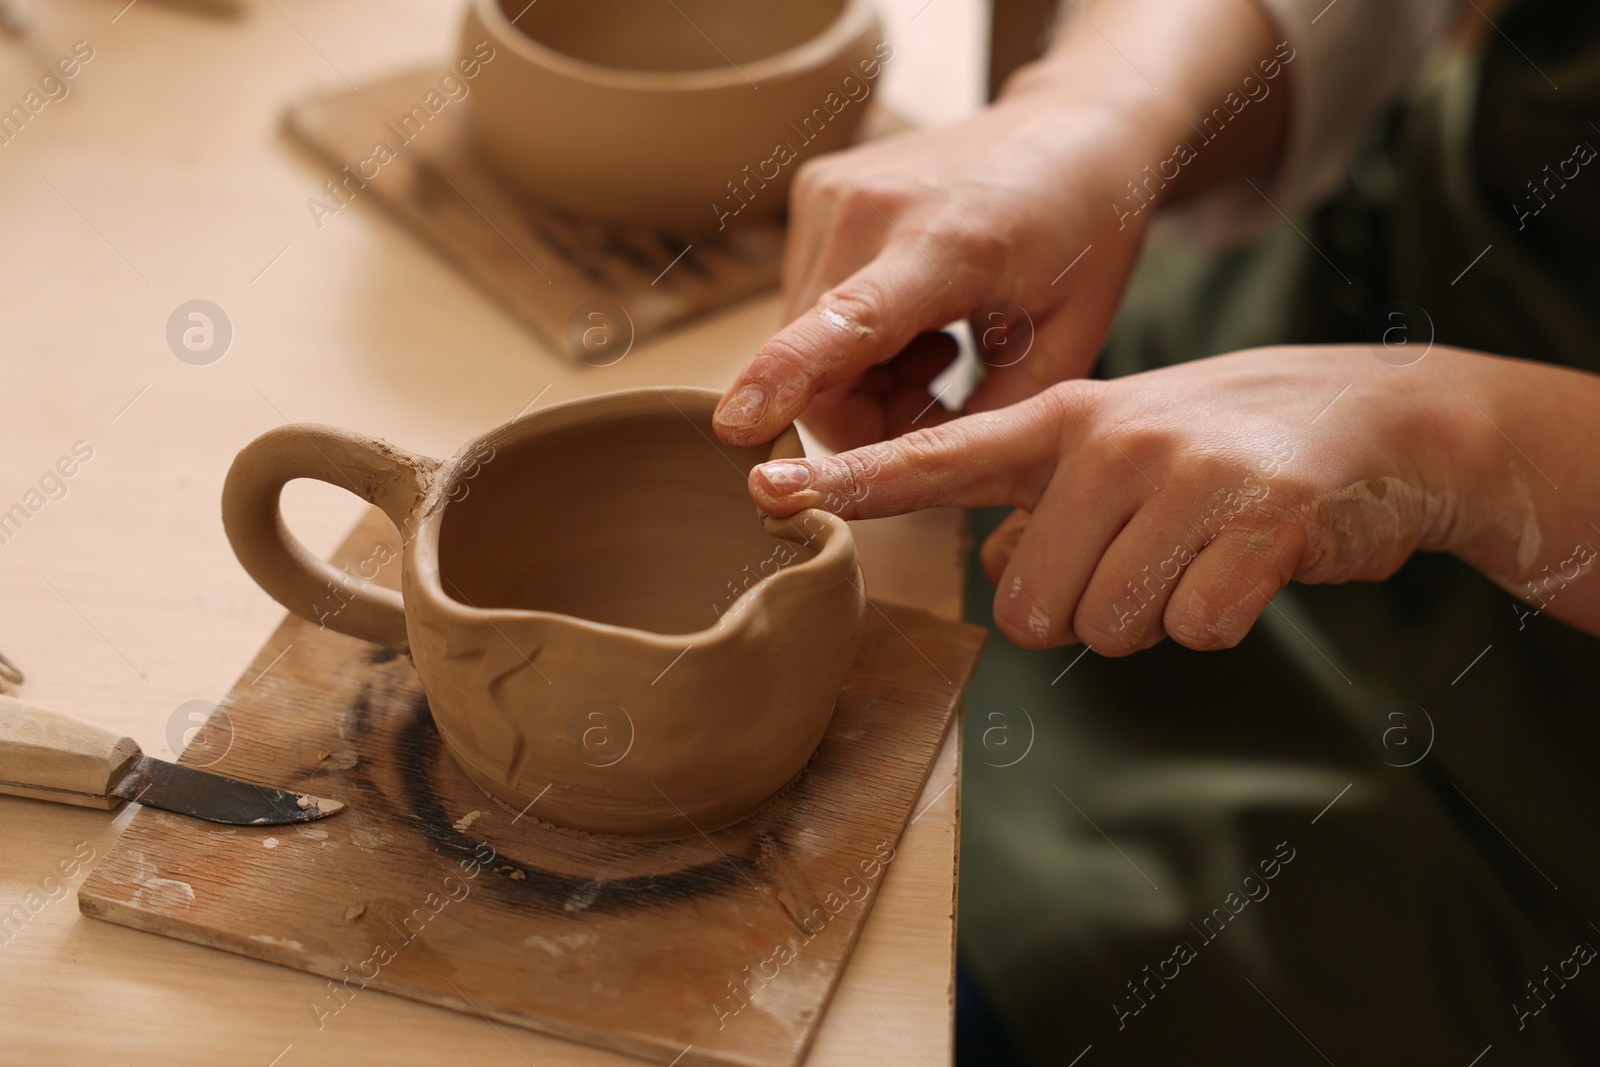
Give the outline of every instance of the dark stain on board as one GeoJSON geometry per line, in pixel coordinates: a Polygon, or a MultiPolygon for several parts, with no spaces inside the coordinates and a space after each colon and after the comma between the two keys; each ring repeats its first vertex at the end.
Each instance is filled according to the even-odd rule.
{"type": "MultiPolygon", "coordinates": [[[[356,767],[339,775],[354,784],[359,804],[393,804],[393,814],[430,841],[453,865],[460,860],[478,860],[482,867],[477,885],[508,905],[557,912],[612,914],[677,905],[761,882],[751,876],[762,869],[761,856],[729,856],[670,871],[613,878],[582,877],[550,870],[527,858],[511,855],[499,847],[487,863],[482,862],[486,847],[481,839],[456,830],[434,786],[443,776],[462,774],[449,762],[425,695],[417,692],[409,706],[386,712],[373,706],[371,682],[354,699],[345,723],[359,745],[388,744],[391,751],[360,760],[356,767]],[[371,777],[368,768],[377,762],[388,766],[401,787],[399,797],[393,797],[371,777]],[[374,720],[388,719],[375,731],[374,720]]],[[[662,842],[660,854],[665,861],[675,857],[676,842],[662,842]]]]}

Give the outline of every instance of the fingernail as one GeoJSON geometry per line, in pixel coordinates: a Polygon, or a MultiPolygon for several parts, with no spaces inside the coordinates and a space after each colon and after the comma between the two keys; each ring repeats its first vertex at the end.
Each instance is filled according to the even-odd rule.
{"type": "Polygon", "coordinates": [[[721,425],[734,428],[742,428],[752,426],[759,422],[766,409],[768,402],[768,394],[764,387],[756,383],[751,383],[738,390],[722,407],[716,414],[715,421],[721,425]]]}
{"type": "Polygon", "coordinates": [[[770,490],[777,495],[784,496],[794,494],[807,488],[812,483],[812,472],[809,467],[796,463],[779,461],[763,464],[756,468],[770,490]]]}

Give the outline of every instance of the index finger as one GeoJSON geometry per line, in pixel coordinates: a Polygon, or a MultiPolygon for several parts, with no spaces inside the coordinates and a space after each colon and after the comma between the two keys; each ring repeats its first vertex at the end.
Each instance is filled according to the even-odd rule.
{"type": "Polygon", "coordinates": [[[1008,408],[969,416],[835,456],[773,461],[753,467],[748,480],[752,498],[769,516],[784,517],[807,508],[819,508],[849,519],[883,517],[938,506],[981,507],[1001,504],[1033,510],[1050,481],[1076,419],[1064,414],[1064,407],[1047,394],[1008,408]]]}
{"type": "Polygon", "coordinates": [[[770,440],[801,415],[817,392],[845,382],[866,368],[891,358],[921,332],[935,329],[965,314],[970,272],[938,266],[917,247],[905,242],[885,251],[839,285],[824,293],[815,307],[795,320],[762,346],[725,395],[714,416],[714,429],[723,440],[734,445],[754,445],[770,440]]]}

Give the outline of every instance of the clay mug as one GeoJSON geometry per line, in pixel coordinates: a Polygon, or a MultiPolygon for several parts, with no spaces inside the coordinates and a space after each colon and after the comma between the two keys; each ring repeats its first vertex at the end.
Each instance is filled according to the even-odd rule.
{"type": "Polygon", "coordinates": [[[265,433],[240,451],[222,493],[225,532],[246,571],[290,612],[412,656],[443,741],[465,774],[513,810],[568,829],[653,838],[688,837],[736,822],[786,787],[802,770],[820,741],[857,647],[865,604],[855,548],[847,523],[823,511],[807,511],[786,520],[762,519],[747,494],[747,474],[756,463],[804,454],[793,426],[766,447],[738,448],[719,443],[710,424],[719,393],[691,388],[648,388],[577,400],[544,408],[490,430],[441,463],[352,432],[316,425],[288,425],[265,433]],[[401,533],[401,593],[358,583],[308,552],[286,528],[278,508],[281,488],[298,477],[344,486],[383,510],[401,533]]]}
{"type": "Polygon", "coordinates": [[[848,145],[884,65],[893,57],[870,0],[785,0],[781,3],[715,0],[469,0],[460,53],[468,63],[488,54],[467,102],[481,153],[504,178],[536,200],[587,218],[679,230],[690,235],[777,214],[786,206],[788,186],[803,159],[848,145]]]}

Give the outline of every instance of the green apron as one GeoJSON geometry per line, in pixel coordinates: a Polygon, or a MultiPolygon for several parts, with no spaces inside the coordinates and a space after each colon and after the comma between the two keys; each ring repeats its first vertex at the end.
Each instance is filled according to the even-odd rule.
{"type": "MultiPolygon", "coordinates": [[[[1419,555],[1387,582],[1285,589],[1238,649],[1197,654],[1170,642],[1123,660],[1017,649],[996,631],[966,703],[959,930],[961,960],[1020,1047],[1038,1064],[1339,1064],[1600,1064],[1600,718],[1600,642],[1528,608],[1450,556],[1419,555]]],[[[1227,256],[1152,245],[1137,275],[1101,365],[1106,376],[1260,344],[1372,340],[1396,307],[1439,342],[1600,371],[1600,160],[1536,201],[1526,184],[1559,170],[1581,141],[1599,147],[1600,6],[1528,0],[1501,16],[1482,53],[1437,63],[1358,160],[1349,189],[1314,216],[1227,256]]],[[[992,627],[993,589],[974,562],[968,585],[969,619],[992,627]]],[[[980,543],[1002,513],[973,513],[980,543]]]]}

